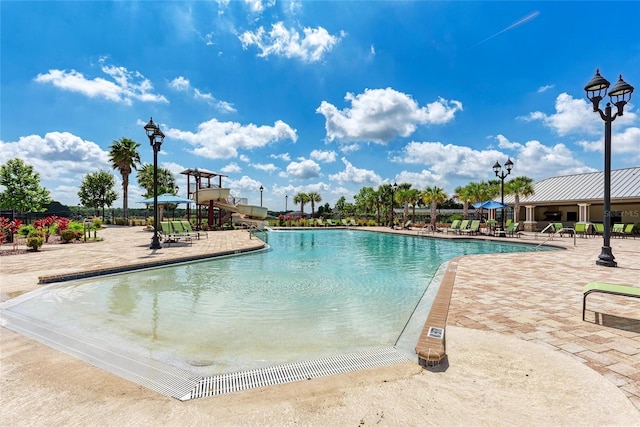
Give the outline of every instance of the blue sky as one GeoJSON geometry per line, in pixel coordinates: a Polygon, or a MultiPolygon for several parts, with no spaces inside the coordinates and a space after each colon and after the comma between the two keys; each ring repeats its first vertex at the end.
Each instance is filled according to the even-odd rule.
{"type": "MultiPolygon", "coordinates": [[[[597,70],[614,85],[620,72],[627,83],[640,86],[640,32],[636,23],[640,15],[640,2],[557,2],[225,1],[186,2],[1,1],[0,164],[18,156],[33,165],[55,201],[76,206],[79,186],[86,173],[109,169],[108,146],[123,136],[139,142],[142,161],[153,163],[153,153],[143,128],[151,115],[167,135],[158,162],[175,173],[182,196],[187,186],[182,170],[195,167],[228,175],[222,183],[251,204],[260,204],[259,186],[264,185],[263,204],[273,210],[290,208],[295,193],[315,191],[332,206],[341,195],[351,202],[361,187],[407,182],[420,189],[437,184],[451,194],[456,186],[494,178],[491,165],[511,159],[515,164],[512,175],[542,179],[550,176],[603,170],[603,122],[592,110],[583,88],[597,70]]],[[[640,122],[635,105],[638,93],[613,125],[613,169],[640,165],[640,122]]],[[[130,187],[130,207],[143,198],[133,172],[130,187]]]]}

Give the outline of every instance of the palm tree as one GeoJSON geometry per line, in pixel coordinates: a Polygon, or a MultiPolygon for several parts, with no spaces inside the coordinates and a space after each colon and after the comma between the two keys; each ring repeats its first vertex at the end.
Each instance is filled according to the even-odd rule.
{"type": "Polygon", "coordinates": [[[378,188],[377,192],[377,196],[376,204],[378,215],[378,224],[380,224],[380,213],[382,209],[383,216],[389,216],[389,225],[391,225],[391,200],[393,193],[393,189],[392,185],[388,184],[383,184],[378,188]],[[390,209],[387,213],[387,206],[390,209]]]}
{"type": "Polygon", "coordinates": [[[119,140],[113,141],[110,147],[109,159],[113,168],[118,170],[122,177],[123,199],[123,218],[128,219],[128,196],[129,176],[134,168],[136,170],[137,165],[141,163],[140,156],[138,150],[140,144],[130,139],[124,137],[119,140]]]}
{"type": "Polygon", "coordinates": [[[454,188],[455,193],[452,197],[462,202],[463,206],[463,219],[468,219],[468,209],[470,201],[471,201],[470,196],[469,184],[463,187],[461,186],[454,188]]]}
{"type": "Polygon", "coordinates": [[[366,219],[369,213],[375,208],[377,196],[375,190],[371,187],[363,187],[358,194],[354,195],[355,202],[358,213],[363,213],[363,215],[366,219]]]}
{"type": "Polygon", "coordinates": [[[434,186],[432,187],[427,187],[422,193],[422,198],[423,202],[430,205],[430,223],[434,228],[436,224],[437,204],[445,201],[448,197],[443,188],[434,186]]]}
{"type": "Polygon", "coordinates": [[[520,176],[522,177],[517,177],[509,181],[505,187],[505,194],[510,194],[514,195],[514,222],[518,222],[519,213],[520,209],[520,196],[526,197],[530,196],[534,194],[533,180],[531,178],[524,176],[520,176]]]}
{"type": "Polygon", "coordinates": [[[409,190],[409,204],[411,204],[413,209],[412,216],[412,220],[415,224],[416,218],[415,211],[417,206],[420,202],[421,200],[420,191],[414,188],[409,190]]]}
{"type": "Polygon", "coordinates": [[[319,193],[315,192],[308,192],[307,195],[311,204],[312,212],[312,218],[314,217],[315,211],[315,203],[319,203],[323,200],[322,199],[319,193]]]}
{"type": "Polygon", "coordinates": [[[411,188],[411,183],[400,183],[395,193],[395,200],[399,203],[403,205],[403,224],[407,223],[408,213],[408,206],[412,199],[411,188]]]}
{"type": "Polygon", "coordinates": [[[308,202],[310,201],[309,195],[305,193],[301,192],[300,192],[295,195],[293,200],[295,205],[299,203],[301,207],[301,218],[305,217],[304,216],[304,205],[308,202]]]}
{"type": "MultiPolygon", "coordinates": [[[[153,197],[154,187],[154,172],[152,164],[145,164],[138,169],[137,178],[139,184],[146,192],[143,197],[148,198],[153,197]]],[[[158,175],[157,189],[158,195],[166,193],[176,194],[176,187],[177,189],[175,178],[171,172],[171,171],[165,168],[158,167],[157,173],[158,175]]],[[[164,205],[159,204],[159,216],[161,219],[164,205]]]]}

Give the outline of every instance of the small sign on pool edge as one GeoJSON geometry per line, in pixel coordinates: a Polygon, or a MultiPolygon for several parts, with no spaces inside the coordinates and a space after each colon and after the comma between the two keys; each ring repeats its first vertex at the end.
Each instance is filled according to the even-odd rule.
{"type": "Polygon", "coordinates": [[[443,339],[444,335],[444,328],[430,327],[427,335],[430,337],[438,339],[443,339]]]}

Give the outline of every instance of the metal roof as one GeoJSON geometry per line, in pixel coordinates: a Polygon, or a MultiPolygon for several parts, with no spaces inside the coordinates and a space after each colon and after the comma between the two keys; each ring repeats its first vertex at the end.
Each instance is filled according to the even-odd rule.
{"type": "MultiPolygon", "coordinates": [[[[520,197],[520,204],[534,203],[539,204],[555,204],[597,201],[601,202],[604,197],[604,172],[597,172],[553,177],[534,183],[534,194],[528,197],[520,197]]],[[[611,170],[611,200],[622,201],[640,201],[640,166],[630,168],[611,170]]],[[[513,195],[505,195],[505,203],[513,204],[515,200],[513,195]]]]}

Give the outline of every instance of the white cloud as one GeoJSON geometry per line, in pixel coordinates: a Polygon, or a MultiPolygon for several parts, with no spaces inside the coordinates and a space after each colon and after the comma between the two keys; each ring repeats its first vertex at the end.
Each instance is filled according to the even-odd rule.
{"type": "MultiPolygon", "coordinates": [[[[636,127],[630,127],[619,133],[613,134],[611,138],[612,142],[611,147],[613,154],[628,154],[627,161],[630,162],[637,162],[640,158],[640,128],[636,127]]],[[[595,141],[579,141],[578,145],[588,152],[604,152],[604,139],[601,138],[595,141]]]]}
{"type": "Polygon", "coordinates": [[[202,100],[215,107],[219,111],[226,113],[231,113],[236,112],[236,110],[231,103],[217,99],[210,93],[206,93],[197,88],[191,86],[190,80],[182,76],[173,79],[169,84],[170,87],[178,91],[188,93],[193,93],[193,98],[197,100],[202,100]]]}
{"type": "Polygon", "coordinates": [[[261,164],[255,163],[257,164],[250,164],[253,168],[267,172],[273,172],[278,170],[279,168],[273,164],[272,163],[266,164],[261,164]]]}
{"type": "Polygon", "coordinates": [[[289,164],[286,169],[287,175],[300,179],[309,179],[317,177],[320,175],[320,167],[315,161],[308,159],[301,159],[301,161],[299,162],[294,161],[289,164]]]}
{"type": "Polygon", "coordinates": [[[537,89],[537,93],[543,93],[549,90],[554,88],[556,86],[552,85],[545,85],[543,86],[542,86],[537,89]]]}
{"type": "Polygon", "coordinates": [[[164,131],[168,137],[184,141],[194,146],[193,153],[197,155],[212,159],[237,157],[240,150],[249,150],[265,146],[271,143],[288,139],[295,142],[297,138],[296,130],[280,120],[276,121],[273,126],[257,126],[253,124],[243,125],[236,122],[221,122],[216,119],[212,119],[199,125],[196,133],[170,128],[164,131]]]}
{"type": "Polygon", "coordinates": [[[335,162],[336,158],[337,155],[335,151],[330,151],[314,150],[310,153],[310,157],[315,160],[326,163],[330,163],[335,162]]]}
{"type": "Polygon", "coordinates": [[[506,149],[514,149],[522,147],[521,143],[513,142],[509,141],[506,137],[500,134],[495,137],[498,141],[498,144],[499,148],[506,149]]]}
{"type": "Polygon", "coordinates": [[[224,166],[220,171],[226,174],[231,173],[238,173],[242,171],[242,169],[237,163],[233,162],[224,166]]]}
{"type": "Polygon", "coordinates": [[[287,162],[291,160],[289,153],[284,153],[280,154],[272,154],[269,156],[270,158],[282,160],[287,162]]]}
{"type": "Polygon", "coordinates": [[[181,91],[186,91],[190,89],[190,81],[182,76],[178,76],[180,77],[175,78],[169,83],[170,87],[176,90],[181,91]]]}
{"type": "MultiPolygon", "coordinates": [[[[0,165],[13,158],[25,159],[25,163],[32,165],[41,178],[41,185],[49,190],[53,199],[65,204],[72,205],[77,204],[79,184],[86,174],[94,172],[99,169],[112,171],[108,156],[108,152],[103,150],[94,142],[85,140],[68,132],[49,132],[43,136],[37,135],[30,135],[21,137],[15,142],[0,141],[0,165]]],[[[120,183],[119,173],[113,172],[119,189],[120,183]]]]}
{"type": "Polygon", "coordinates": [[[325,116],[325,127],[328,141],[332,141],[336,139],[341,142],[362,141],[384,144],[399,136],[404,137],[411,135],[419,124],[442,124],[453,120],[456,112],[462,110],[462,104],[456,100],[448,101],[442,98],[423,107],[419,107],[418,103],[408,95],[389,88],[384,89],[366,89],[364,93],[356,95],[348,92],[344,99],[351,102],[351,107],[341,111],[331,104],[325,101],[315,111],[325,116]]]}
{"type": "Polygon", "coordinates": [[[434,174],[429,170],[423,169],[419,172],[403,171],[396,175],[395,182],[400,183],[411,183],[413,188],[423,189],[429,186],[437,185],[442,187],[446,184],[439,175],[434,174]]]}
{"type": "Polygon", "coordinates": [[[267,57],[271,55],[299,59],[305,62],[316,62],[321,60],[327,52],[331,51],[336,44],[340,41],[340,36],[334,36],[329,34],[327,30],[321,27],[313,28],[303,28],[303,36],[294,28],[287,29],[282,22],[278,22],[272,25],[271,30],[267,33],[262,25],[254,32],[246,31],[239,36],[242,46],[245,50],[250,46],[255,45],[259,51],[258,57],[267,57]]]}
{"type": "Polygon", "coordinates": [[[371,186],[377,186],[383,183],[383,179],[373,170],[361,169],[355,167],[344,157],[341,159],[346,168],[341,172],[329,176],[329,179],[341,183],[353,183],[371,186]]]}
{"type": "Polygon", "coordinates": [[[99,77],[88,79],[81,73],[75,70],[70,71],[54,69],[49,70],[48,73],[38,74],[34,80],[39,83],[51,84],[61,89],[82,94],[91,98],[97,97],[130,105],[136,100],[144,102],[156,102],[169,103],[164,96],[153,93],[153,84],[140,73],[129,71],[124,67],[109,66],[103,65],[100,70],[112,79],[109,80],[99,77]]]}

